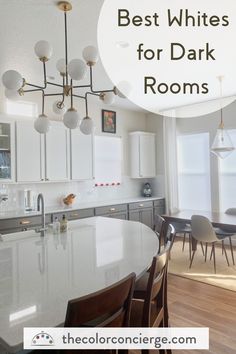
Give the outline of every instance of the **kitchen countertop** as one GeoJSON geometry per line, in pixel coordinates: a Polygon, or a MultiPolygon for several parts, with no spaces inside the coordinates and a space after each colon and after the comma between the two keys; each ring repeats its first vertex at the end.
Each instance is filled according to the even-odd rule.
{"type": "MultiPolygon", "coordinates": [[[[151,201],[160,199],[164,199],[164,197],[134,197],[132,198],[127,198],[111,200],[101,201],[83,202],[75,204],[70,207],[64,206],[59,205],[55,206],[46,207],[45,213],[48,214],[56,213],[61,212],[65,212],[75,210],[86,209],[104,206],[117,205],[122,204],[126,204],[138,202],[151,201]]],[[[0,220],[17,218],[35,216],[40,215],[41,213],[37,211],[31,211],[27,212],[19,209],[19,210],[8,211],[4,212],[0,212],[0,220]]]]}
{"type": "Polygon", "coordinates": [[[22,349],[23,327],[54,327],[64,324],[68,300],[87,295],[111,285],[122,279],[133,271],[139,278],[149,266],[158,249],[159,243],[157,236],[150,228],[139,222],[100,217],[93,217],[69,222],[69,229],[66,233],[52,234],[49,230],[45,237],[41,237],[32,230],[3,236],[0,245],[0,260],[5,272],[0,275],[1,284],[0,291],[1,304],[0,309],[0,353],[3,349],[9,353],[14,353],[22,349]]]}

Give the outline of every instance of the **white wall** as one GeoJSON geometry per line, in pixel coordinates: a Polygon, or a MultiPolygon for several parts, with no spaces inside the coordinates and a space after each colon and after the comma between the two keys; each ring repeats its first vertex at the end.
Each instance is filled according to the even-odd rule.
{"type": "MultiPolygon", "coordinates": [[[[47,205],[52,206],[58,204],[65,195],[74,192],[77,196],[77,202],[84,201],[94,201],[114,199],[119,199],[125,197],[139,196],[141,193],[142,186],[145,181],[135,180],[129,178],[128,139],[128,132],[138,130],[146,131],[147,127],[147,118],[145,113],[137,112],[110,106],[103,106],[97,97],[89,97],[89,115],[94,119],[96,128],[95,135],[105,135],[101,131],[101,109],[108,109],[116,111],[117,115],[117,136],[121,136],[123,141],[123,182],[121,186],[113,187],[94,187],[94,181],[80,182],[54,183],[52,184],[29,184],[25,185],[17,184],[0,186],[0,188],[6,189],[9,196],[9,201],[5,205],[1,204],[0,208],[6,210],[13,210],[20,207],[18,195],[19,195],[19,190],[30,189],[35,191],[44,193],[47,205]]],[[[52,113],[51,106],[55,99],[51,99],[46,101],[46,108],[45,113],[52,119],[59,119],[56,115],[52,113]]],[[[75,101],[75,106],[79,112],[82,119],[85,115],[84,100],[75,101]]],[[[30,96],[31,101],[38,102],[40,108],[40,94],[36,95],[35,93],[30,96]]],[[[0,111],[4,112],[4,100],[0,99],[0,111]]]]}

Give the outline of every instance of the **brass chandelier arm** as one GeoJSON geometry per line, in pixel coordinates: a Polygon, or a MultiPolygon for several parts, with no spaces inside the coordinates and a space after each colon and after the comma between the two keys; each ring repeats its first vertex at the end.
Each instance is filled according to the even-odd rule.
{"type": "Polygon", "coordinates": [[[49,85],[55,86],[63,88],[65,86],[63,85],[50,82],[47,82],[48,86],[49,85]]]}
{"type": "MultiPolygon", "coordinates": [[[[44,61],[43,63],[43,70],[44,82],[44,86],[34,85],[36,84],[31,84],[27,82],[25,82],[25,86],[28,86],[36,88],[38,90],[34,90],[34,91],[38,91],[43,90],[47,88],[47,82],[46,69],[46,65],[44,61]]],[[[23,91],[26,92],[33,92],[33,90],[26,90],[28,91],[23,91]]]]}
{"type": "Polygon", "coordinates": [[[94,67],[90,66],[90,83],[91,93],[99,94],[102,93],[106,93],[111,92],[115,93],[115,89],[114,88],[109,90],[94,90],[93,87],[93,68],[94,67]]]}
{"type": "Polygon", "coordinates": [[[43,90],[42,91],[42,115],[46,114],[45,113],[45,94],[43,90]]]}
{"type": "Polygon", "coordinates": [[[96,96],[100,96],[99,94],[91,92],[86,92],[85,97],[85,103],[86,113],[86,117],[89,117],[88,106],[88,95],[96,96]]]}

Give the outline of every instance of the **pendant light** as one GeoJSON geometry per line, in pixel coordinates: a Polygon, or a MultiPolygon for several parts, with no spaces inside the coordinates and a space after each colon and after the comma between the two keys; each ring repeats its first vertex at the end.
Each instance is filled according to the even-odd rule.
{"type": "Polygon", "coordinates": [[[224,125],[223,118],[222,97],[222,82],[223,78],[221,75],[218,79],[220,83],[221,102],[220,117],[220,124],[219,126],[211,148],[211,152],[215,154],[216,156],[221,158],[223,159],[230,155],[235,149],[233,145],[232,141],[227,130],[225,130],[224,125]]]}

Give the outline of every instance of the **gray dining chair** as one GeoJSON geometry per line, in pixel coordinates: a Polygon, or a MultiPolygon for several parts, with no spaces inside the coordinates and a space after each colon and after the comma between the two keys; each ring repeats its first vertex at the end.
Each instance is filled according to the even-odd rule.
{"type": "MultiPolygon", "coordinates": [[[[229,242],[231,254],[233,265],[235,265],[234,253],[233,248],[232,241],[232,237],[236,237],[236,226],[230,226],[226,225],[219,228],[215,228],[215,230],[216,234],[220,236],[229,237],[229,242]]],[[[225,214],[229,215],[233,215],[236,216],[236,208],[228,208],[225,212],[225,214]]],[[[223,239],[222,244],[224,241],[223,239]]]]}
{"type": "MultiPolygon", "coordinates": [[[[207,252],[208,244],[212,244],[211,258],[213,255],[214,265],[214,270],[216,274],[216,262],[215,247],[216,243],[221,242],[226,238],[228,237],[228,235],[226,236],[218,235],[214,229],[209,219],[204,216],[200,215],[194,215],[191,217],[192,237],[198,242],[206,243],[205,244],[205,263],[207,259],[207,252]]],[[[229,262],[226,250],[226,249],[223,242],[222,244],[223,250],[225,255],[228,266],[229,266],[229,262]]],[[[192,254],[190,262],[190,267],[191,269],[192,265],[196,251],[196,249],[195,249],[192,254]]]]}

